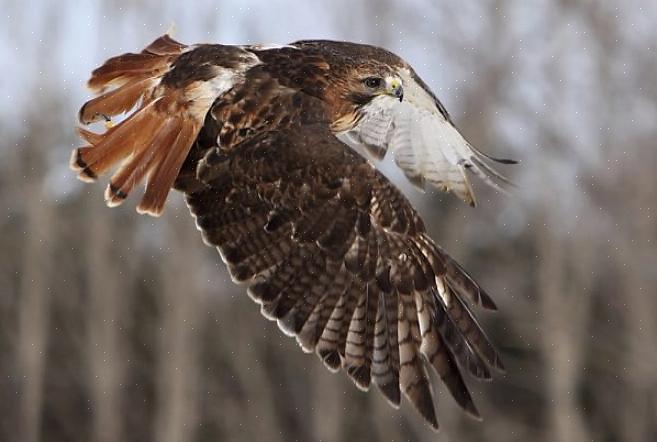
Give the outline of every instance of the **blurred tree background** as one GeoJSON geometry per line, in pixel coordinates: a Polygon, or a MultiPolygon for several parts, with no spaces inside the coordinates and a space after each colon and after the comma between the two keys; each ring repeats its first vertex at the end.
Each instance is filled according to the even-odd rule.
{"type": "MultiPolygon", "coordinates": [[[[657,3],[637,0],[488,0],[473,2],[426,0],[399,1],[385,0],[304,2],[203,0],[186,2],[148,0],[81,2],[73,0],[4,0],[0,22],[0,134],[0,422],[0,441],[353,441],[357,440],[390,441],[657,441],[657,25],[657,3]],[[204,246],[180,195],[173,195],[161,220],[136,215],[133,200],[111,211],[102,202],[103,185],[82,186],[68,169],[69,151],[80,143],[74,132],[77,109],[89,95],[83,85],[92,69],[114,54],[139,50],[175,22],[180,41],[233,43],[288,42],[303,38],[329,38],[371,43],[386,47],[405,57],[436,92],[470,141],[488,153],[521,159],[522,164],[506,170],[519,186],[509,198],[478,186],[480,206],[473,210],[448,195],[416,192],[404,185],[436,239],[478,279],[497,301],[501,312],[482,317],[509,370],[487,385],[468,379],[485,421],[476,422],[463,415],[441,385],[437,385],[440,434],[429,432],[406,403],[400,410],[391,409],[378,392],[360,393],[343,374],[330,375],[315,356],[307,355],[260,314],[243,289],[233,286],[216,252],[204,246]]],[[[403,182],[398,173],[389,171],[392,180],[403,182]]]]}

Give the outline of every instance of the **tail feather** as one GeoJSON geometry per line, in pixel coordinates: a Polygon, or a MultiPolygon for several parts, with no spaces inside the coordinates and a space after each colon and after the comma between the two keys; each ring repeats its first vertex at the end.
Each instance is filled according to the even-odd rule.
{"type": "Polygon", "coordinates": [[[166,34],[158,38],[143,50],[142,53],[148,53],[158,55],[175,55],[181,53],[187,46],[178,42],[174,40],[167,34],[166,34]]]}
{"type": "Polygon", "coordinates": [[[140,213],[146,213],[155,216],[159,216],[162,212],[167,196],[184,161],[190,149],[200,130],[200,126],[191,120],[185,119],[182,124],[182,128],[173,144],[169,149],[164,159],[156,165],[149,179],[146,191],[136,210],[140,213]]]}
{"type": "Polygon", "coordinates": [[[80,110],[79,115],[80,122],[84,124],[89,124],[98,121],[107,116],[114,116],[128,111],[133,108],[146,92],[152,90],[155,85],[157,80],[154,78],[138,78],[127,83],[120,87],[108,91],[84,104],[80,110]]]}
{"type": "Polygon", "coordinates": [[[158,164],[163,160],[162,157],[166,154],[166,150],[160,149],[161,146],[168,146],[172,145],[181,129],[182,126],[180,118],[169,118],[160,128],[156,135],[150,142],[147,147],[137,152],[128,159],[112,177],[105,193],[105,200],[110,207],[116,206],[122,203],[123,201],[138,183],[142,182],[145,177],[153,168],[153,164],[158,164]]]}
{"type": "Polygon", "coordinates": [[[79,120],[84,125],[136,110],[119,124],[109,128],[103,133],[96,133],[81,128],[78,133],[89,144],[74,151],[71,158],[71,167],[82,181],[92,181],[118,164],[118,169],[113,175],[105,194],[108,206],[115,206],[121,203],[137,185],[146,181],[146,191],[137,209],[141,213],[157,216],[161,213],[168,194],[183,163],[202,126],[205,116],[213,100],[210,96],[199,100],[199,94],[208,94],[205,88],[191,90],[163,85],[161,79],[172,67],[173,63],[186,47],[165,35],[156,40],[140,53],[130,53],[111,58],[93,72],[88,84],[91,89],[99,95],[85,103],[79,111],[79,120]]]}
{"type": "Polygon", "coordinates": [[[82,128],[77,128],[78,133],[80,136],[82,138],[88,143],[93,146],[97,145],[98,144],[102,141],[103,137],[103,135],[92,132],[82,128]]]}
{"type": "Polygon", "coordinates": [[[129,53],[110,58],[100,67],[92,71],[92,76],[86,85],[95,92],[103,92],[109,87],[122,85],[131,80],[140,79],[159,76],[168,70],[170,63],[174,58],[174,54],[160,55],[149,53],[141,53],[139,54],[129,53]]]}
{"type": "Polygon", "coordinates": [[[139,146],[148,143],[154,134],[153,132],[159,125],[158,114],[152,111],[156,102],[152,101],[129,118],[119,124],[107,130],[104,134],[100,135],[102,138],[98,144],[84,147],[73,152],[71,167],[78,172],[79,176],[82,180],[94,180],[105,172],[115,164],[132,153],[139,146]]]}

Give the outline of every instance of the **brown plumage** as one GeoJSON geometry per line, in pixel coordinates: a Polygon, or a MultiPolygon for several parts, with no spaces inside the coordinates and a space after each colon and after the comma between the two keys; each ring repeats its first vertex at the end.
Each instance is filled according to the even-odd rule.
{"type": "Polygon", "coordinates": [[[218,248],[235,282],[244,283],[266,317],[277,321],[283,332],[295,336],[304,351],[315,352],[332,372],[342,367],[360,390],[375,384],[391,404],[398,407],[402,392],[433,428],[438,428],[427,368],[435,370],[460,406],[472,416],[479,417],[460,370],[482,379],[491,379],[491,369],[504,370],[500,359],[473,316],[470,304],[494,310],[496,305],[462,268],[427,236],[423,222],[404,196],[363,156],[375,151],[380,158],[391,148],[398,164],[416,184],[428,181],[474,202],[466,172],[470,170],[492,183],[487,157],[470,147],[458,134],[442,105],[402,59],[380,48],[346,43],[308,40],[281,47],[203,45],[185,46],[164,35],[141,52],[112,58],[94,72],[89,84],[98,95],[80,110],[80,122],[86,124],[128,112],[128,118],[101,134],[79,129],[88,145],[74,151],[71,164],[82,180],[93,180],[116,165],[105,196],[109,206],[119,205],[140,182],[147,186],[137,210],[159,216],[172,186],[183,192],[207,244],[218,248]],[[414,132],[404,122],[409,115],[424,123],[414,132]],[[426,136],[437,129],[438,144],[426,136]]]}

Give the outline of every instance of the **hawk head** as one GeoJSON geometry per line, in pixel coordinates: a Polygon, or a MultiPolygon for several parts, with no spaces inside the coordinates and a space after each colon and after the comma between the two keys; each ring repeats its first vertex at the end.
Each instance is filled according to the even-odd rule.
{"type": "MultiPolygon", "coordinates": [[[[409,70],[408,64],[399,57],[383,49],[371,46],[342,42],[322,41],[316,42],[312,45],[322,45],[323,54],[329,54],[326,58],[327,73],[323,99],[327,102],[332,122],[332,129],[337,132],[351,129],[357,125],[363,115],[363,109],[374,100],[379,99],[401,102],[404,98],[404,82],[402,70],[409,70]]],[[[311,44],[302,41],[301,45],[311,44]]]]}
{"type": "Polygon", "coordinates": [[[386,96],[403,101],[403,87],[401,78],[395,71],[388,66],[381,66],[374,69],[370,68],[366,69],[356,69],[347,79],[345,86],[341,92],[342,98],[348,102],[352,107],[360,107],[367,104],[373,99],[380,96],[386,96]]]}

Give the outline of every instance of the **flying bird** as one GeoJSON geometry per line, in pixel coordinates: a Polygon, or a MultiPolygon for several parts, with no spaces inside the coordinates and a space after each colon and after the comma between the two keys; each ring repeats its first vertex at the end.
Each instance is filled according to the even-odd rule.
{"type": "Polygon", "coordinates": [[[304,351],[316,353],[330,371],[344,370],[359,389],[367,390],[373,383],[396,408],[403,394],[432,428],[438,429],[429,370],[435,370],[459,405],[471,416],[480,417],[462,375],[466,372],[479,379],[490,379],[493,371],[505,370],[497,353],[472,313],[473,306],[496,310],[495,303],[464,269],[427,235],[423,221],[406,198],[375,166],[389,154],[413,185],[451,191],[470,205],[476,205],[469,177],[473,175],[499,190],[508,180],[491,167],[491,162],[513,163],[488,156],[472,147],[456,128],[445,108],[407,62],[389,51],[369,45],[324,40],[300,41],[282,46],[201,44],[185,46],[165,34],[141,51],[111,58],[93,72],[87,86],[97,95],[80,108],[79,119],[82,125],[106,121],[106,128],[100,134],[82,126],[78,130],[86,145],[73,151],[70,165],[82,181],[92,181],[112,171],[104,197],[109,207],[121,204],[141,183],[146,186],[136,211],[159,217],[172,187],[182,192],[206,244],[217,248],[235,283],[244,284],[267,318],[275,320],[285,333],[294,336],[304,351]]]}

